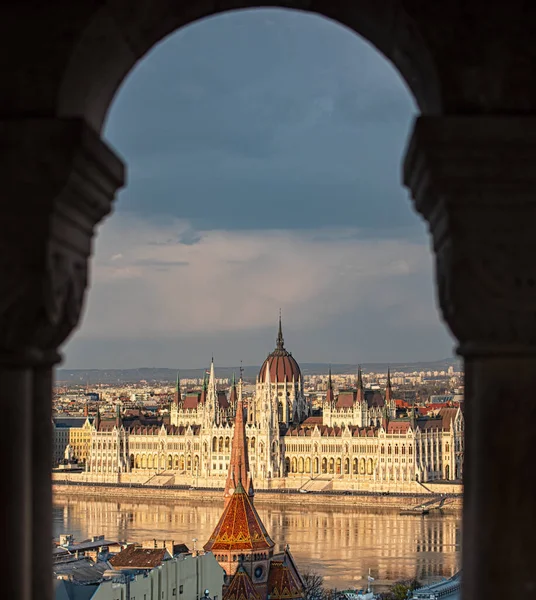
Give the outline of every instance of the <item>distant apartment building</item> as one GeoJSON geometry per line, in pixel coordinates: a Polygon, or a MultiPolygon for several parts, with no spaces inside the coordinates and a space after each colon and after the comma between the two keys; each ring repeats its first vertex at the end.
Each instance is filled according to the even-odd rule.
{"type": "Polygon", "coordinates": [[[80,463],[86,463],[90,453],[93,417],[84,416],[82,417],[71,417],[63,416],[53,418],[53,465],[57,465],[61,463],[65,457],[67,446],[70,446],[70,455],[80,463]]]}

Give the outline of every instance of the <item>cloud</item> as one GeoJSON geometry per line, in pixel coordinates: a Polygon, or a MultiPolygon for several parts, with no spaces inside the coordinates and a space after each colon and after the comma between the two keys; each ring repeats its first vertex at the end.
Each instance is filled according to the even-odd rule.
{"type": "Polygon", "coordinates": [[[104,340],[108,338],[137,339],[144,337],[163,338],[257,330],[273,326],[281,306],[286,321],[295,330],[317,328],[367,313],[394,322],[403,322],[408,335],[413,325],[437,324],[437,314],[429,296],[422,295],[422,281],[431,277],[431,254],[426,244],[399,240],[376,240],[360,237],[359,230],[332,229],[295,232],[280,230],[263,230],[242,232],[218,230],[201,232],[196,245],[168,244],[168,240],[177,239],[177,232],[190,230],[190,224],[179,221],[155,224],[133,216],[118,215],[103,226],[98,239],[87,312],[79,337],[104,340]]]}

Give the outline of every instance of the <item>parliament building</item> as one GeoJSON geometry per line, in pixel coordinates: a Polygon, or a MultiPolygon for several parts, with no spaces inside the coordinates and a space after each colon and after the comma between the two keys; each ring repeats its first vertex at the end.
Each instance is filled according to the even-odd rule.
{"type": "MultiPolygon", "coordinates": [[[[463,475],[463,414],[460,408],[441,408],[435,416],[421,417],[413,408],[405,418],[397,418],[395,400],[389,376],[385,392],[365,389],[359,370],[354,389],[334,392],[330,376],[322,416],[313,416],[310,402],[304,393],[302,373],[296,360],[285,347],[280,320],[276,347],[260,367],[253,396],[245,399],[245,431],[251,473],[257,488],[300,488],[306,491],[336,489],[376,490],[385,489],[405,489],[411,484],[435,481],[460,481],[463,475]]],[[[224,487],[231,456],[231,443],[239,398],[242,394],[242,379],[227,392],[217,389],[214,361],[201,392],[183,394],[178,380],[168,419],[152,420],[123,416],[118,407],[115,419],[101,419],[99,415],[91,422],[91,440],[85,475],[90,479],[139,481],[165,485],[186,484],[203,487],[224,487]]]]}

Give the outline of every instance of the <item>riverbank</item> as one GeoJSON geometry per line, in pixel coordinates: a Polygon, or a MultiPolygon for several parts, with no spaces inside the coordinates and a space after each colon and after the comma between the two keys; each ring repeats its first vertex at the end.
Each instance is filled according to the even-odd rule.
{"type": "MultiPolygon", "coordinates": [[[[255,497],[256,504],[276,506],[301,504],[312,506],[324,506],[328,503],[333,506],[346,507],[360,507],[384,509],[406,509],[423,503],[435,497],[431,494],[378,494],[354,492],[350,493],[302,493],[285,490],[258,490],[255,497]]],[[[218,489],[186,489],[147,485],[133,486],[117,484],[83,483],[55,480],[53,484],[53,493],[56,495],[103,498],[117,500],[160,500],[175,501],[183,499],[199,503],[208,503],[221,502],[223,491],[218,489]]],[[[463,502],[463,496],[447,496],[441,510],[448,512],[457,512],[461,510],[463,502]]]]}

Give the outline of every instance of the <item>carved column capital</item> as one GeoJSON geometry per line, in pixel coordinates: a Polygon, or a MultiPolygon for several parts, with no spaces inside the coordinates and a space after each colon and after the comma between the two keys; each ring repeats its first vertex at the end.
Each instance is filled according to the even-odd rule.
{"type": "Polygon", "coordinates": [[[536,117],[439,117],[431,116],[417,118],[407,151],[404,167],[404,183],[411,191],[415,206],[428,223],[435,252],[439,302],[443,317],[460,343],[458,350],[461,355],[536,354],[536,117]]]}
{"type": "Polygon", "coordinates": [[[51,364],[60,360],[56,350],[77,324],[81,313],[87,282],[88,259],[91,253],[94,226],[111,210],[116,191],[124,183],[124,168],[121,161],[100,138],[98,134],[81,119],[35,118],[0,120],[0,176],[4,192],[0,200],[0,221],[2,228],[0,239],[0,364],[51,364]]]}

